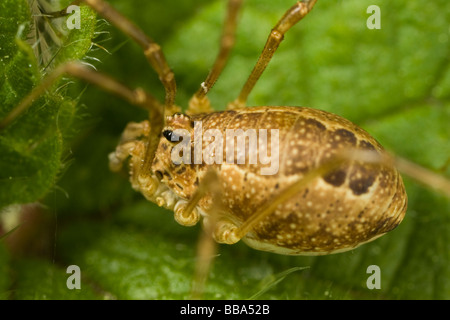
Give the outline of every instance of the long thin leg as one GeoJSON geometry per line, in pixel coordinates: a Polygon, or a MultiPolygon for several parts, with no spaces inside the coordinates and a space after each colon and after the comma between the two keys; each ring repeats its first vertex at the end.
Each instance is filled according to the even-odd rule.
{"type": "MultiPolygon", "coordinates": [[[[76,0],[71,3],[73,5],[77,5],[83,2],[89,6],[118,28],[143,48],[146,57],[152,67],[156,72],[165,89],[165,106],[167,111],[171,114],[181,111],[175,106],[176,84],[174,75],[165,58],[160,46],[149,37],[137,26],[103,0],[76,0]]],[[[58,17],[66,15],[66,9],[58,11],[45,14],[55,17],[58,17]]]]}
{"type": "Polygon", "coordinates": [[[0,123],[0,130],[2,130],[16,119],[20,115],[30,107],[34,100],[43,94],[65,74],[68,74],[73,76],[95,84],[110,92],[117,94],[129,102],[133,104],[151,111],[154,107],[159,105],[156,99],[149,94],[145,93],[142,89],[137,89],[133,91],[117,82],[111,78],[100,73],[93,71],[80,63],[74,63],[76,62],[63,65],[56,69],[50,74],[23,99],[0,123]]]}
{"type": "Polygon", "coordinates": [[[212,195],[212,204],[208,211],[210,214],[207,221],[204,221],[204,227],[198,243],[197,254],[197,258],[191,294],[191,299],[200,299],[203,292],[206,281],[216,249],[216,243],[213,239],[213,235],[219,220],[219,213],[222,209],[220,205],[221,201],[220,197],[221,195],[220,183],[218,183],[219,178],[215,169],[210,169],[202,179],[197,190],[188,202],[179,212],[175,212],[176,220],[183,219],[183,221],[198,221],[198,214],[195,209],[200,200],[208,193],[212,195]]]}
{"type": "Polygon", "coordinates": [[[57,82],[59,78],[65,74],[78,78],[93,84],[126,100],[132,104],[142,107],[149,111],[150,115],[150,132],[146,155],[140,170],[143,179],[142,183],[150,179],[150,169],[153,157],[159,142],[159,137],[164,125],[164,107],[153,97],[140,88],[133,90],[119,83],[110,77],[90,69],[82,64],[76,62],[72,62],[61,66],[56,69],[50,74],[36,87],[32,90],[30,94],[21,101],[18,106],[14,108],[10,114],[0,122],[0,130],[4,129],[22,113],[31,106],[34,100],[43,94],[57,82]]]}
{"type": "Polygon", "coordinates": [[[450,181],[445,177],[408,160],[398,156],[390,156],[386,155],[382,156],[369,151],[353,150],[348,156],[360,161],[376,163],[385,163],[390,164],[400,172],[408,176],[422,184],[436,190],[450,198],[450,181]]]}
{"type": "Polygon", "coordinates": [[[168,65],[160,46],[150,38],[139,28],[133,23],[113,8],[108,4],[102,0],[82,0],[84,2],[96,11],[107,20],[113,24],[143,48],[145,56],[153,68],[157,73],[165,89],[165,105],[167,110],[176,110],[174,105],[176,92],[176,84],[174,74],[168,65]]]}
{"type": "Polygon", "coordinates": [[[229,104],[227,108],[230,109],[245,107],[248,96],[256,83],[266,68],[283,39],[286,32],[310,12],[314,6],[317,0],[310,0],[307,2],[298,2],[288,10],[273,29],[270,34],[263,50],[252,72],[247,80],[238,97],[235,101],[229,104]]]}
{"type": "Polygon", "coordinates": [[[235,42],[235,36],[238,16],[243,0],[229,0],[228,3],[227,14],[221,39],[220,49],[213,66],[205,81],[203,82],[198,90],[190,100],[187,112],[188,114],[192,114],[212,111],[209,100],[206,95],[213,86],[219,77],[225,66],[235,42]]]}

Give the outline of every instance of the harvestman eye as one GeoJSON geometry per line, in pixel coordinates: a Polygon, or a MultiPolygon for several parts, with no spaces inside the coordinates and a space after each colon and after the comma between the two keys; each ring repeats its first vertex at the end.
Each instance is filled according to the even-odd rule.
{"type": "Polygon", "coordinates": [[[173,131],[169,130],[165,130],[164,132],[163,130],[163,136],[170,142],[172,142],[173,131]]]}
{"type": "Polygon", "coordinates": [[[172,143],[177,143],[181,141],[183,136],[178,134],[171,130],[164,130],[162,134],[167,140],[168,141],[172,143]]]}

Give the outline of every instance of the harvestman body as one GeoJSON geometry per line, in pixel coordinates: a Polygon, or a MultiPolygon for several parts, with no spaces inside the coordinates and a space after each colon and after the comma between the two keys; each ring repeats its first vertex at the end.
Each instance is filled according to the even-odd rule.
{"type": "MultiPolygon", "coordinates": [[[[383,149],[369,134],[350,122],[333,114],[309,108],[285,107],[257,107],[188,116],[180,115],[168,117],[164,133],[177,129],[189,129],[194,136],[193,121],[202,121],[203,130],[217,129],[225,134],[225,129],[238,128],[245,130],[254,128],[279,129],[280,153],[279,171],[274,175],[260,175],[260,165],[247,164],[242,165],[225,163],[213,165],[220,185],[221,207],[214,236],[219,242],[232,243],[239,241],[234,235],[234,230],[261,208],[272,202],[272,198],[290,186],[346,148],[358,148],[382,153],[383,149]]],[[[246,234],[243,240],[256,249],[285,254],[301,254],[316,255],[345,251],[378,237],[396,227],[403,219],[406,209],[406,196],[402,180],[397,171],[390,167],[359,162],[351,162],[309,183],[246,234]]],[[[184,225],[192,225],[198,221],[200,212],[207,220],[212,201],[210,193],[205,195],[188,217],[183,218],[184,210],[189,199],[193,197],[210,166],[203,164],[174,164],[170,156],[175,143],[162,135],[152,166],[152,188],[142,188],[136,170],[145,154],[145,142],[148,138],[149,123],[145,122],[128,126],[123,142],[111,156],[111,166],[115,171],[121,168],[122,161],[130,155],[130,173],[132,186],[144,195],[147,199],[175,212],[176,221],[184,225]],[[132,131],[137,139],[129,139],[132,131]]]]}

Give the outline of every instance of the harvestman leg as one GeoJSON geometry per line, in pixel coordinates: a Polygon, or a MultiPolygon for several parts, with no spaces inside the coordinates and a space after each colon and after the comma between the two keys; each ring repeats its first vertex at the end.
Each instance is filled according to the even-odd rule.
{"type": "Polygon", "coordinates": [[[81,0],[75,2],[83,2],[88,5],[106,19],[113,24],[125,34],[131,38],[142,47],[145,55],[150,64],[157,73],[165,89],[165,106],[168,112],[174,113],[180,110],[174,106],[176,91],[176,84],[174,75],[165,58],[160,46],[149,37],[138,27],[124,16],[117,11],[107,3],[102,0],[81,0]]]}
{"type": "MultiPolygon", "coordinates": [[[[112,7],[106,2],[102,0],[76,0],[71,3],[73,5],[77,5],[84,3],[90,7],[107,20],[113,24],[125,34],[134,40],[144,50],[144,54],[152,67],[156,72],[165,89],[165,106],[167,111],[171,114],[181,111],[175,106],[176,84],[174,75],[165,58],[160,46],[148,36],[138,27],[132,22],[112,7]]],[[[59,11],[47,14],[57,17],[66,15],[66,10],[64,9],[59,11]]]]}
{"type": "Polygon", "coordinates": [[[191,299],[200,299],[203,292],[213,258],[216,252],[217,245],[214,240],[215,236],[214,234],[216,230],[220,220],[218,213],[222,211],[221,202],[221,186],[217,172],[213,169],[209,169],[201,181],[196,191],[193,196],[180,212],[174,213],[179,216],[176,220],[180,219],[190,221],[198,220],[198,213],[195,208],[199,201],[208,193],[212,196],[212,204],[208,211],[210,215],[203,222],[203,229],[198,242],[196,263],[191,294],[191,299]]]}
{"type": "Polygon", "coordinates": [[[228,0],[227,14],[221,39],[220,49],[213,66],[205,81],[203,82],[198,90],[190,100],[187,112],[189,114],[208,112],[212,112],[213,111],[210,105],[209,100],[206,95],[213,86],[219,77],[225,66],[235,42],[235,36],[238,16],[243,0],[228,0]]]}
{"type": "MultiPolygon", "coordinates": [[[[72,62],[61,66],[56,69],[50,74],[36,87],[31,92],[28,96],[24,98],[14,110],[4,119],[0,123],[0,131],[8,125],[19,115],[31,105],[35,99],[45,93],[48,89],[52,87],[60,77],[66,74],[83,80],[97,86],[122,98],[130,103],[146,109],[150,112],[150,138],[147,150],[147,154],[152,160],[159,141],[159,135],[162,130],[164,123],[164,107],[153,97],[140,88],[133,90],[121,84],[110,77],[89,68],[77,62],[72,62]]],[[[145,161],[139,171],[143,179],[150,179],[150,175],[151,171],[146,170],[145,165],[152,165],[150,160],[149,164],[145,161]]]]}
{"type": "Polygon", "coordinates": [[[230,103],[227,107],[227,109],[233,109],[243,107],[245,107],[248,96],[269,63],[283,39],[286,32],[309,13],[314,6],[317,0],[310,0],[307,2],[298,2],[288,10],[273,29],[270,34],[263,50],[255,66],[236,100],[230,103]]]}

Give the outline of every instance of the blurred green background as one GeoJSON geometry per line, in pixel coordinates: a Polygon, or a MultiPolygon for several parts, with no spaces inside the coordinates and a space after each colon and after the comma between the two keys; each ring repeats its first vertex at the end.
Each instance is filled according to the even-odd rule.
{"type": "MultiPolygon", "coordinates": [[[[42,98],[13,126],[0,134],[0,206],[32,202],[42,204],[23,207],[19,228],[0,239],[0,298],[11,299],[181,299],[189,297],[200,227],[182,228],[173,219],[173,214],[149,203],[131,189],[126,177],[108,171],[108,154],[114,149],[127,122],[145,120],[145,112],[80,81],[64,81],[57,85],[59,90],[42,98]],[[66,268],[73,264],[81,268],[82,290],[68,290],[66,268]]],[[[249,105],[285,105],[314,107],[344,116],[367,130],[389,150],[450,178],[450,68],[450,3],[445,0],[424,2],[375,0],[319,1],[311,14],[291,29],[249,98],[249,105]],[[381,8],[381,30],[369,30],[366,25],[368,6],[376,4],[381,8]]],[[[220,245],[203,297],[212,299],[450,299],[450,199],[405,177],[409,206],[404,222],[394,231],[375,241],[350,252],[322,257],[293,257],[255,251],[240,243],[232,246],[220,245]],[[368,265],[378,265],[381,270],[381,289],[369,290],[366,285],[368,265]]],[[[215,58],[225,14],[225,1],[116,1],[109,1],[160,44],[176,77],[178,87],[177,104],[185,108],[190,97],[205,78],[215,58]]],[[[59,62],[79,57],[131,87],[142,87],[161,99],[165,96],[162,87],[139,47],[115,29],[84,10],[80,29],[67,44],[68,52],[59,62]],[[85,53],[89,46],[78,44],[94,36],[92,49],[85,53]],[[108,33],[93,35],[92,21],[98,22],[95,31],[108,33]]],[[[294,0],[247,0],[244,4],[238,30],[236,46],[224,73],[208,96],[218,111],[237,96],[263,47],[270,30],[294,0]]],[[[3,32],[0,38],[2,117],[39,81],[40,73],[26,69],[31,56],[14,41],[21,19],[0,19],[3,32]]],[[[6,0],[0,8],[5,17],[12,12],[27,21],[26,0],[6,0]]],[[[5,218],[16,215],[21,206],[10,206],[2,212],[3,233],[7,231],[5,218]]]]}

